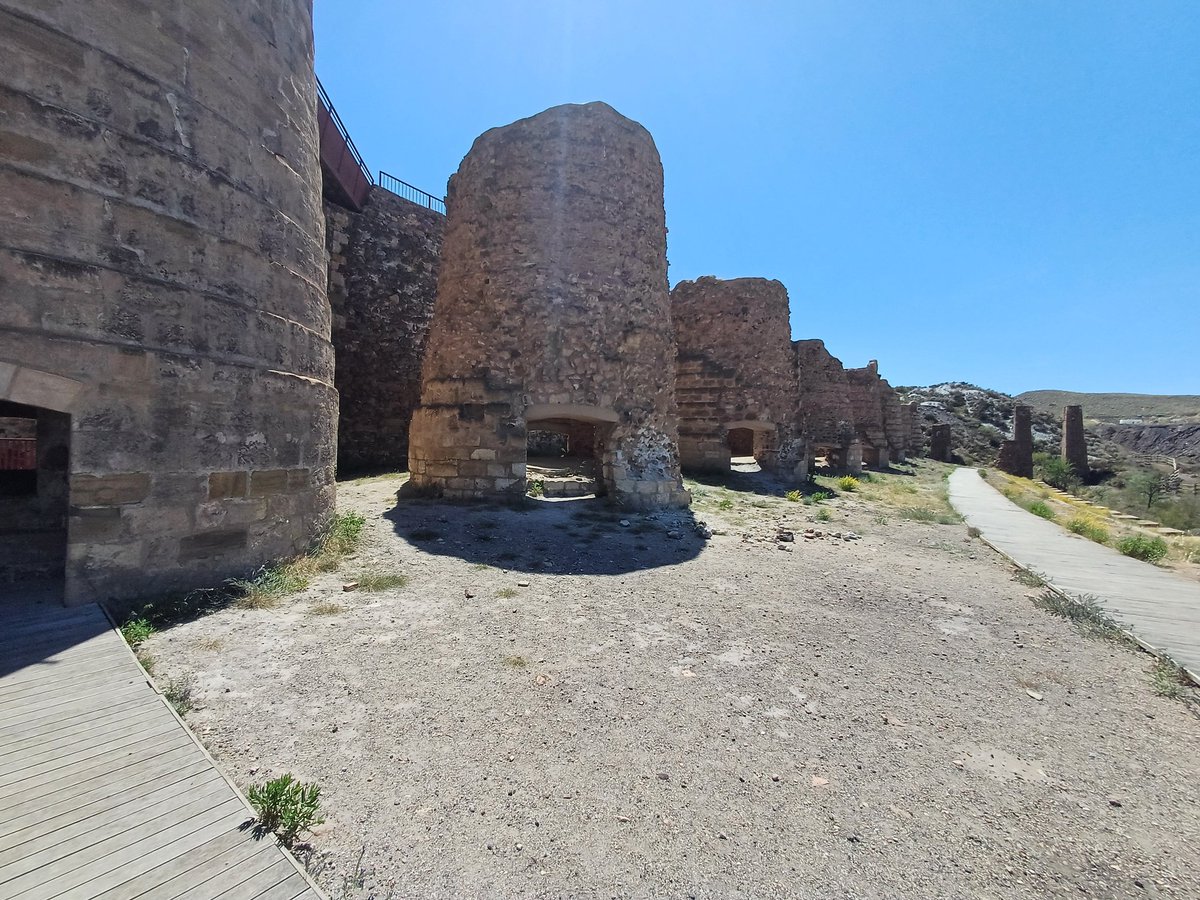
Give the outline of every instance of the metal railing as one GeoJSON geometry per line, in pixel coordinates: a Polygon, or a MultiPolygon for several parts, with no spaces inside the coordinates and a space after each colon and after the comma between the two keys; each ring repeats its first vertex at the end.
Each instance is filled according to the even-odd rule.
{"type": "Polygon", "coordinates": [[[396,195],[441,214],[446,215],[445,201],[381,170],[378,174],[378,185],[396,195]]]}
{"type": "Polygon", "coordinates": [[[375,183],[370,171],[358,150],[319,78],[317,78],[316,82],[319,97],[329,114],[331,120],[344,141],[354,160],[370,185],[375,183]]]}

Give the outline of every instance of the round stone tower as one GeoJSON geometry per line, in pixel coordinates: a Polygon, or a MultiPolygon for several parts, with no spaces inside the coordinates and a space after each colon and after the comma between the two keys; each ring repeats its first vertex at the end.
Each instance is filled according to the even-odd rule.
{"type": "Polygon", "coordinates": [[[528,430],[589,431],[584,443],[596,461],[598,490],[620,506],[643,509],[685,505],[690,501],[681,481],[676,446],[674,352],[666,268],[662,165],[650,133],[603,103],[557,107],[478,137],[449,184],[447,222],[436,301],[422,373],[421,403],[409,429],[412,487],[454,499],[524,493],[525,489],[528,430]]]}
{"type": "Polygon", "coordinates": [[[701,471],[729,471],[733,456],[753,456],[762,468],[789,478],[806,475],[807,453],[799,431],[799,387],[791,337],[788,294],[782,282],[760,278],[719,279],[709,276],[679,283],[671,290],[672,314],[677,334],[676,386],[679,411],[680,452],[683,469],[701,471]]]}
{"type": "Polygon", "coordinates": [[[107,0],[82,5],[0,0],[0,235],[0,415],[37,421],[37,489],[23,517],[31,535],[63,534],[61,567],[69,603],[207,585],[306,547],[332,516],[336,410],[320,197],[310,0],[150,4],[107,0]]]}

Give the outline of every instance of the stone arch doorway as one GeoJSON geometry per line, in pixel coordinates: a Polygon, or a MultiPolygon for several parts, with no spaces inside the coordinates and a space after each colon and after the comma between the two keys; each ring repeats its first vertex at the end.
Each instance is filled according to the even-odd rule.
{"type": "Polygon", "coordinates": [[[616,413],[602,408],[561,404],[543,404],[529,407],[526,412],[526,465],[527,485],[534,496],[549,500],[563,500],[605,496],[611,492],[611,465],[609,477],[605,479],[605,459],[613,427],[617,419],[616,413]]]}
{"type": "Polygon", "coordinates": [[[18,585],[23,593],[31,583],[60,583],[64,580],[67,553],[71,432],[71,413],[82,387],[79,382],[23,366],[0,362],[0,596],[13,592],[18,585]]]}
{"type": "Polygon", "coordinates": [[[747,471],[770,470],[774,468],[775,458],[778,451],[776,426],[769,422],[754,420],[744,420],[728,424],[726,431],[726,441],[730,455],[730,468],[735,471],[747,471]]]}

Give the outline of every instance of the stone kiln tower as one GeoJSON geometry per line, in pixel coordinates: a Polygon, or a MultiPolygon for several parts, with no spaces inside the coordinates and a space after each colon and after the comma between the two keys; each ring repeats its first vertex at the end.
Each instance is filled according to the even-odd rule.
{"type": "Polygon", "coordinates": [[[603,103],[559,106],[480,136],[450,181],[438,292],[422,372],[421,404],[411,420],[409,457],[412,487],[452,498],[523,494],[526,487],[527,433],[531,428],[587,429],[598,467],[598,490],[623,507],[650,508],[685,505],[690,501],[680,479],[675,424],[674,344],[669,305],[662,165],[649,132],[603,103]]]}
{"type": "Polygon", "coordinates": [[[1069,405],[1064,407],[1061,445],[1062,458],[1070,464],[1077,477],[1084,478],[1089,474],[1089,465],[1086,438],[1083,423],[1083,408],[1078,405],[1069,405]]]}
{"type": "Polygon", "coordinates": [[[1019,404],[1014,407],[1013,426],[1013,438],[1002,443],[996,465],[1001,470],[1020,477],[1033,478],[1033,445],[1031,421],[1031,407],[1019,404]]]}
{"type": "Polygon", "coordinates": [[[762,468],[791,478],[806,475],[807,453],[798,428],[798,383],[791,342],[788,295],[782,283],[754,277],[727,280],[705,277],[678,283],[671,292],[672,314],[677,340],[676,390],[679,408],[679,445],[682,468],[700,471],[730,471],[731,456],[753,455],[762,468]],[[736,446],[739,438],[744,438],[744,446],[736,446]]]}
{"type": "Polygon", "coordinates": [[[850,389],[842,363],[830,354],[822,341],[818,339],[793,341],[794,363],[797,371],[800,417],[812,455],[824,457],[830,466],[856,474],[862,471],[862,445],[856,434],[854,410],[850,401],[850,389]]]}
{"type": "MultiPolygon", "coordinates": [[[[0,520],[28,524],[27,540],[58,542],[57,574],[65,575],[67,601],[86,601],[209,584],[306,547],[332,515],[336,409],[320,201],[310,0],[146,4],[107,0],[82,5],[0,0],[0,335],[0,415],[37,422],[37,488],[20,517],[7,496],[0,520]]],[[[0,566],[0,582],[28,574],[0,566]]]]}

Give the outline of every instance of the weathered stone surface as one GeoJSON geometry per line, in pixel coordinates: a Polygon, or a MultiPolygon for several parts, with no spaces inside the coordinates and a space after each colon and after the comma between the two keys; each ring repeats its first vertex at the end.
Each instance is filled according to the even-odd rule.
{"type": "Polygon", "coordinates": [[[688,504],[679,473],[675,417],[674,343],[667,291],[662,169],[655,145],[645,129],[601,103],[557,107],[480,136],[449,183],[447,220],[435,308],[422,370],[421,404],[414,414],[408,442],[412,487],[454,498],[524,493],[527,432],[543,421],[570,421],[594,426],[599,488],[618,504],[642,509],[688,504]],[[496,451],[495,462],[471,460],[471,453],[480,448],[496,451]],[[509,466],[512,478],[492,473],[492,466],[509,466]]]}
{"type": "Polygon", "coordinates": [[[326,239],[329,252],[329,296],[332,309],[332,340],[337,360],[335,383],[340,395],[338,434],[338,468],[344,472],[403,469],[407,466],[409,422],[419,400],[421,366],[435,299],[439,256],[446,217],[397,196],[380,187],[373,187],[363,211],[356,213],[325,201],[326,239]]]}
{"type": "Polygon", "coordinates": [[[862,470],[861,444],[856,434],[854,410],[851,405],[849,384],[842,363],[830,354],[820,339],[793,341],[794,356],[798,380],[799,414],[801,426],[815,455],[824,456],[833,467],[856,473],[862,470]]]}
{"type": "Polygon", "coordinates": [[[951,461],[952,449],[952,433],[950,424],[933,424],[930,429],[930,440],[929,459],[945,462],[951,461]]]}
{"type": "Polygon", "coordinates": [[[1014,475],[1027,478],[1033,478],[1033,445],[1031,415],[1031,408],[1025,405],[1018,404],[1014,407],[1013,424],[1013,438],[1002,442],[996,464],[997,468],[1014,475]]]}
{"type": "Polygon", "coordinates": [[[104,1],[76,5],[6,0],[0,3],[0,347],[0,399],[36,405],[69,421],[70,516],[65,575],[69,601],[88,601],[212,583],[305,547],[332,515],[336,413],[317,148],[310,3],[305,0],[277,0],[268,6],[220,0],[150,6],[104,1]],[[207,535],[210,506],[245,501],[210,496],[210,474],[307,467],[310,481],[235,537],[207,535]],[[117,518],[84,512],[116,505],[117,518]]]}
{"type": "Polygon", "coordinates": [[[1090,470],[1085,433],[1083,423],[1083,406],[1069,405],[1064,407],[1061,446],[1061,455],[1071,466],[1078,478],[1086,478],[1090,470]]]}
{"type": "Polygon", "coordinates": [[[679,443],[681,464],[686,471],[729,471],[731,455],[755,457],[763,469],[796,478],[807,473],[807,451],[798,426],[798,390],[796,366],[791,344],[788,295],[782,283],[759,278],[720,279],[705,277],[678,283],[670,294],[677,342],[676,391],[679,413],[679,443]]]}
{"type": "Polygon", "coordinates": [[[884,393],[883,384],[878,374],[878,362],[872,359],[866,367],[846,370],[848,393],[856,433],[862,444],[863,465],[873,468],[886,468],[890,461],[890,449],[885,422],[884,393]]]}

